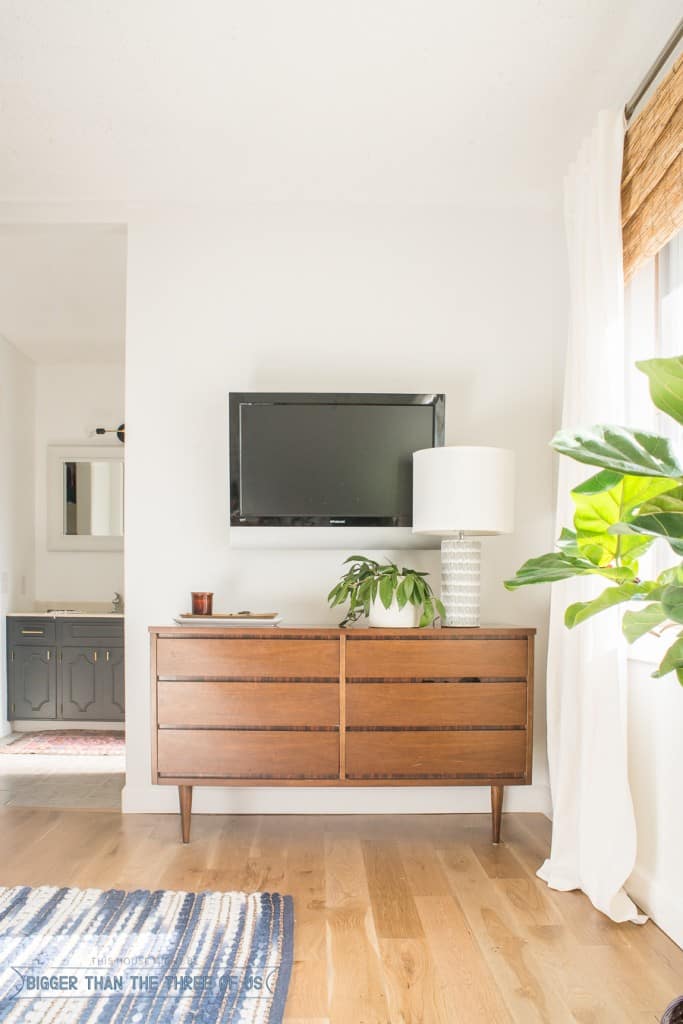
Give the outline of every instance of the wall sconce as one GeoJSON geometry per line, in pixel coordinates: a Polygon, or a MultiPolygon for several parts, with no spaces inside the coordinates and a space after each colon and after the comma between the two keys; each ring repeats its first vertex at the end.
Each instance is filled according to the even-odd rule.
{"type": "Polygon", "coordinates": [[[125,422],[114,428],[109,428],[99,427],[95,428],[95,435],[104,435],[110,433],[115,433],[118,439],[122,444],[125,443],[125,422]]]}

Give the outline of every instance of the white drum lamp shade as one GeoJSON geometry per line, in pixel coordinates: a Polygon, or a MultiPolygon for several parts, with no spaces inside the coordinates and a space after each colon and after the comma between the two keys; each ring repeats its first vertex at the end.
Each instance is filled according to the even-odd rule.
{"type": "Polygon", "coordinates": [[[446,611],[446,626],[479,626],[480,542],[471,538],[512,532],[514,527],[514,453],[502,448],[458,446],[426,449],[413,453],[413,532],[442,536],[442,598],[446,611]]]}

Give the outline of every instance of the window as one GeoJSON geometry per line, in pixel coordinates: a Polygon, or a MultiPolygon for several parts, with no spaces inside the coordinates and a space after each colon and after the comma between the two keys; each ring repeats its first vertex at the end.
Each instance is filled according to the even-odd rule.
{"type": "MultiPolygon", "coordinates": [[[[649,396],[648,380],[634,365],[636,361],[658,357],[668,357],[683,354],[683,231],[680,231],[655,257],[643,265],[627,283],[625,293],[626,391],[626,421],[629,425],[667,436],[679,453],[683,451],[683,427],[654,407],[649,396]]],[[[679,560],[665,543],[657,542],[641,562],[644,576],[655,575],[679,560]]]]}

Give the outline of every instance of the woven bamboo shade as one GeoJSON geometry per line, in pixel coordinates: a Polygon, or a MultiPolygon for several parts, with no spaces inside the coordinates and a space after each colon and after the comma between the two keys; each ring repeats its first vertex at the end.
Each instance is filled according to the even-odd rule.
{"type": "Polygon", "coordinates": [[[629,279],[641,265],[654,256],[683,226],[683,58],[681,56],[642,112],[629,128],[625,137],[621,197],[625,279],[629,279]]]}

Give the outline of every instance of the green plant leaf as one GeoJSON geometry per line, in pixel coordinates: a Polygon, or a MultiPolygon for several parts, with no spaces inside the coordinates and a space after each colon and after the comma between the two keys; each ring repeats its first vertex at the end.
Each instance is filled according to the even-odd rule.
{"type": "Polygon", "coordinates": [[[426,598],[424,604],[423,612],[419,622],[419,626],[424,628],[425,627],[431,625],[435,617],[434,607],[430,598],[426,598]]]}
{"type": "Polygon", "coordinates": [[[670,358],[662,359],[654,359],[636,362],[636,367],[648,376],[650,392],[653,403],[661,410],[683,425],[683,355],[670,358]]]}
{"type": "Polygon", "coordinates": [[[624,481],[624,474],[616,472],[612,470],[601,470],[581,483],[570,492],[572,496],[584,496],[603,495],[610,492],[624,481]]]}
{"type": "Polygon", "coordinates": [[[597,574],[609,579],[623,581],[633,580],[634,573],[631,567],[596,566],[587,559],[570,557],[561,552],[552,552],[527,561],[518,569],[515,577],[504,582],[506,589],[513,590],[522,586],[540,583],[551,583],[581,575],[597,574]]]}
{"type": "Polygon", "coordinates": [[[616,534],[641,534],[665,538],[676,553],[683,556],[683,487],[677,486],[674,490],[661,494],[642,504],[637,514],[625,523],[619,523],[610,528],[610,532],[616,534]]]}
{"type": "Polygon", "coordinates": [[[396,596],[397,604],[399,609],[403,609],[407,602],[407,598],[405,590],[405,579],[402,579],[396,589],[396,596]]]}
{"type": "Polygon", "coordinates": [[[565,624],[569,629],[573,628],[592,616],[618,604],[633,600],[636,594],[648,592],[639,584],[626,582],[622,584],[607,588],[596,598],[586,602],[577,602],[569,606],[565,612],[565,624]]]}
{"type": "Polygon", "coordinates": [[[630,475],[681,478],[683,470],[677,460],[668,439],[649,433],[611,425],[597,425],[592,427],[574,432],[563,430],[557,433],[550,444],[553,449],[577,461],[630,475]]]}
{"type": "Polygon", "coordinates": [[[667,620],[667,615],[658,601],[656,601],[636,610],[629,610],[625,612],[622,621],[622,632],[630,645],[642,636],[651,631],[667,620]]]}
{"type": "Polygon", "coordinates": [[[663,590],[660,601],[662,607],[668,618],[678,623],[683,623],[683,586],[673,584],[667,587],[663,590]]]}
{"type": "Polygon", "coordinates": [[[379,594],[381,602],[386,609],[389,609],[392,603],[394,590],[393,589],[392,580],[390,576],[385,576],[381,578],[379,586],[379,594]]]}
{"type": "Polygon", "coordinates": [[[616,560],[633,561],[651,545],[652,540],[643,540],[641,535],[622,535],[609,532],[611,526],[630,517],[634,510],[650,499],[676,487],[676,481],[659,477],[654,478],[619,474],[608,470],[603,470],[574,489],[571,493],[576,509],[574,520],[578,551],[596,565],[605,566],[616,560]]]}
{"type": "Polygon", "coordinates": [[[683,636],[680,634],[667,651],[658,668],[652,675],[653,678],[660,678],[675,670],[679,683],[683,683],[683,636]]]}
{"type": "Polygon", "coordinates": [[[650,594],[650,600],[660,601],[665,588],[673,584],[683,584],[683,563],[669,568],[660,573],[650,594]]]}
{"type": "Polygon", "coordinates": [[[668,568],[662,571],[657,578],[657,584],[668,585],[675,583],[683,583],[683,563],[668,568]]]}
{"type": "Polygon", "coordinates": [[[578,545],[576,532],[567,528],[562,528],[559,539],[556,543],[558,550],[570,557],[580,557],[580,553],[578,545]]]}
{"type": "Polygon", "coordinates": [[[415,577],[411,575],[407,575],[404,569],[404,578],[402,586],[403,586],[404,592],[408,601],[411,601],[414,590],[415,581],[415,577]]]}
{"type": "Polygon", "coordinates": [[[443,621],[446,619],[446,613],[444,605],[440,599],[435,599],[435,605],[439,615],[443,621]]]}

